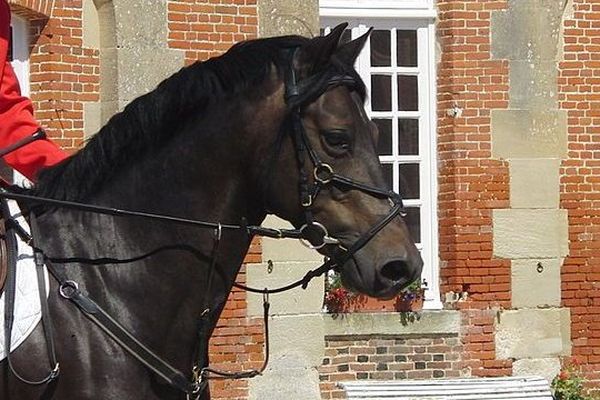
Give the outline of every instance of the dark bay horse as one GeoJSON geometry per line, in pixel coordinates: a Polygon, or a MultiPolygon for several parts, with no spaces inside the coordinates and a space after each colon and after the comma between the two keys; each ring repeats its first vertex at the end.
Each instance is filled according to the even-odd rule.
{"type": "MultiPolygon", "coordinates": [[[[259,225],[268,213],[277,214],[297,227],[322,225],[335,240],[318,250],[333,259],[356,246],[337,266],[347,287],[377,297],[389,297],[420,276],[422,261],[398,213],[389,213],[400,201],[387,192],[375,147],[378,132],[364,112],[365,87],[352,66],[368,35],[342,45],[338,42],[345,26],[340,26],[327,36],[310,39],[292,36],[242,42],[221,56],[186,67],[115,115],[83,149],[59,165],[45,171],[31,193],[37,196],[232,224],[259,225]]],[[[183,224],[113,216],[43,205],[32,208],[40,234],[36,244],[49,257],[104,258],[126,259],[172,245],[172,249],[129,264],[89,265],[83,262],[56,266],[140,341],[176,368],[190,376],[198,338],[198,322],[205,308],[209,309],[207,337],[212,333],[252,238],[245,229],[223,230],[215,276],[210,285],[207,280],[215,232],[183,224]],[[185,246],[196,251],[178,251],[176,246],[185,246]],[[208,292],[209,303],[202,307],[208,292]]],[[[56,280],[51,279],[49,303],[61,376],[48,385],[30,386],[19,382],[2,362],[0,366],[0,398],[13,400],[44,399],[76,400],[89,399],[185,399],[186,394],[169,385],[139,362],[68,301],[59,296],[56,280]]],[[[48,357],[41,325],[12,355],[14,367],[28,378],[38,378],[48,373],[48,357]]],[[[319,241],[319,229],[305,232],[311,241],[319,241]]],[[[211,397],[206,389],[200,398],[211,397]]]]}

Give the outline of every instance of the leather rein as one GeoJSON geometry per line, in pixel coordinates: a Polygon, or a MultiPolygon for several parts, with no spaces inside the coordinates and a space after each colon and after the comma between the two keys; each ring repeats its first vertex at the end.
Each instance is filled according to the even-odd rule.
{"type": "MultiPolygon", "coordinates": [[[[269,295],[286,291],[301,286],[304,290],[312,279],[344,264],[397,216],[405,216],[403,204],[400,196],[394,192],[367,185],[336,173],[332,166],[321,161],[308,140],[302,119],[303,109],[331,88],[339,86],[354,88],[358,80],[334,64],[324,71],[299,81],[292,64],[296,48],[289,52],[289,63],[285,77],[285,98],[299,173],[299,195],[305,223],[298,229],[275,229],[247,224],[245,220],[238,224],[225,224],[189,219],[161,214],[149,213],[46,198],[0,189],[0,198],[4,204],[8,199],[54,207],[122,217],[133,217],[193,226],[213,230],[213,241],[207,289],[200,319],[199,341],[191,374],[186,374],[173,367],[140,342],[91,298],[80,290],[77,282],[70,280],[54,263],[84,263],[96,265],[104,263],[126,263],[143,259],[162,251],[175,248],[181,250],[196,251],[185,246],[173,246],[161,248],[153,252],[124,260],[107,258],[96,260],[77,258],[52,258],[34,244],[38,231],[35,213],[30,214],[32,234],[27,233],[14,219],[7,220],[7,235],[9,239],[9,254],[16,252],[15,234],[34,247],[36,266],[42,271],[44,263],[50,273],[58,283],[60,296],[74,303],[80,311],[139,361],[162,378],[171,386],[186,394],[188,399],[199,399],[207,386],[209,379],[227,379],[248,378],[260,375],[266,368],[269,357],[269,338],[268,325],[269,295]],[[290,238],[299,239],[307,246],[313,249],[319,249],[327,245],[336,245],[340,251],[317,268],[309,271],[300,279],[287,285],[272,289],[259,289],[233,282],[235,287],[251,292],[263,294],[263,314],[265,334],[265,360],[261,369],[236,372],[219,371],[206,366],[202,350],[208,348],[208,331],[212,314],[209,303],[213,279],[216,270],[221,238],[223,230],[243,230],[250,236],[258,235],[273,238],[290,238]],[[348,248],[342,247],[338,239],[330,237],[326,227],[314,219],[313,205],[320,192],[328,187],[336,187],[342,190],[357,190],[374,197],[390,200],[390,211],[367,230],[348,248]],[[307,171],[312,166],[312,179],[307,171]],[[307,160],[313,165],[307,166],[307,160]]],[[[8,354],[9,364],[16,377],[27,384],[37,385],[47,383],[57,378],[60,370],[54,350],[51,325],[49,317],[43,275],[38,274],[42,305],[42,318],[52,371],[43,380],[33,381],[24,379],[13,370],[8,354]]],[[[5,323],[5,337],[10,338],[12,310],[5,323]]],[[[285,134],[286,129],[281,129],[280,135],[285,134]]]]}

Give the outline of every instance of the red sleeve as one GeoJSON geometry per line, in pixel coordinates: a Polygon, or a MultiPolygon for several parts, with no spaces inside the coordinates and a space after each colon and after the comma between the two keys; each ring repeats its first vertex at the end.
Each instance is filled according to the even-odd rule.
{"type": "MultiPolygon", "coordinates": [[[[10,32],[10,9],[5,0],[0,0],[0,148],[3,148],[37,131],[40,128],[33,115],[33,107],[31,102],[28,98],[21,95],[17,78],[7,57],[10,32]]],[[[53,165],[67,157],[66,153],[48,139],[35,141],[3,157],[8,164],[31,180],[35,180],[37,174],[41,168],[53,165]]]]}

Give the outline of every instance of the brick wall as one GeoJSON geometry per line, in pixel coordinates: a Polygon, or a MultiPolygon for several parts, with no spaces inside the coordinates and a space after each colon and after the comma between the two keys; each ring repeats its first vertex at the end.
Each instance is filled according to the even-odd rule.
{"type": "Polygon", "coordinates": [[[197,60],[204,60],[221,54],[231,47],[236,42],[257,37],[258,31],[257,0],[169,0],[168,7],[169,47],[185,50],[186,63],[191,63],[197,60]]]}
{"type": "Polygon", "coordinates": [[[441,272],[441,292],[468,292],[469,300],[459,306],[465,309],[462,338],[465,348],[464,367],[472,370],[472,375],[489,376],[501,375],[511,372],[507,361],[495,361],[494,322],[487,308],[510,308],[510,261],[493,258],[492,210],[509,206],[508,162],[491,159],[491,110],[508,108],[508,62],[493,59],[490,50],[490,24],[492,11],[507,8],[506,0],[475,1],[455,0],[439,0],[437,4],[439,13],[438,34],[441,46],[441,58],[438,68],[438,146],[439,168],[439,220],[441,272]],[[446,112],[455,107],[461,108],[462,115],[454,117],[446,112]]]}
{"type": "Polygon", "coordinates": [[[385,336],[331,336],[325,338],[325,357],[319,371],[321,392],[323,399],[345,398],[344,391],[337,387],[337,382],[373,379],[383,380],[402,379],[422,379],[459,377],[461,373],[460,355],[463,349],[457,336],[427,335],[418,337],[404,336],[385,336]]]}
{"type": "Polygon", "coordinates": [[[46,128],[49,136],[65,149],[74,150],[80,147],[83,142],[83,102],[99,101],[99,52],[95,49],[84,48],[82,37],[82,0],[55,1],[51,12],[52,18],[48,18],[51,2],[44,0],[18,0],[10,2],[12,11],[29,20],[32,31],[31,38],[30,71],[31,97],[34,104],[35,114],[41,125],[46,128]]]}
{"type": "Polygon", "coordinates": [[[600,2],[592,0],[573,0],[573,16],[564,21],[564,61],[559,64],[559,91],[560,107],[568,111],[568,159],[563,162],[561,169],[561,207],[568,210],[569,224],[570,256],[565,260],[562,270],[562,305],[570,308],[572,323],[573,356],[582,363],[587,376],[597,388],[600,384],[600,198],[600,2]]]}

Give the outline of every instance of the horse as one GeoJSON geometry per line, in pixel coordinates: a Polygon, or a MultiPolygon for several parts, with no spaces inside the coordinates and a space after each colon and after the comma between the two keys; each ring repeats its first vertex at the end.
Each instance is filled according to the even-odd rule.
{"type": "MultiPolygon", "coordinates": [[[[18,381],[4,360],[0,366],[0,397],[12,400],[45,399],[210,399],[209,388],[187,392],[169,383],[124,348],[68,299],[64,289],[85,293],[143,345],[190,380],[196,355],[208,366],[208,345],[198,345],[199,320],[205,321],[200,343],[206,343],[216,325],[256,229],[269,213],[291,222],[297,235],[314,244],[339,272],[346,287],[375,297],[389,298],[420,277],[423,262],[402,219],[401,199],[387,189],[376,150],[377,130],[364,111],[365,87],[353,66],[369,34],[343,44],[339,41],[346,25],[339,25],[329,35],[312,38],[289,36],[242,41],[220,56],[182,68],[150,92],[132,101],[122,112],[115,114],[83,148],[60,164],[42,172],[36,185],[24,194],[64,202],[214,222],[211,229],[160,219],[148,219],[21,201],[35,222],[35,246],[50,260],[66,260],[53,266],[68,282],[50,278],[48,305],[60,375],[46,384],[34,386],[18,381]],[[84,260],[113,260],[95,266],[84,260]],[[218,230],[218,258],[214,253],[218,230]]],[[[12,366],[26,377],[39,378],[47,374],[49,353],[43,328],[40,323],[29,338],[11,354],[12,366]]]]}

